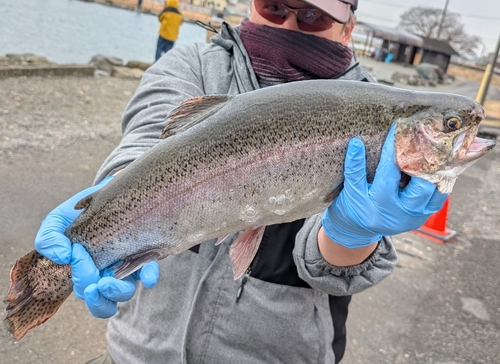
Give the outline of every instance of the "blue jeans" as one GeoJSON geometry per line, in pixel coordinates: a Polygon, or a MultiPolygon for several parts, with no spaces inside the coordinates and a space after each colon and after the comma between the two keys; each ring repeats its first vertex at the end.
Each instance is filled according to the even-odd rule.
{"type": "Polygon", "coordinates": [[[174,47],[174,42],[165,39],[160,36],[158,38],[156,54],[155,58],[155,62],[162,56],[174,47]]]}

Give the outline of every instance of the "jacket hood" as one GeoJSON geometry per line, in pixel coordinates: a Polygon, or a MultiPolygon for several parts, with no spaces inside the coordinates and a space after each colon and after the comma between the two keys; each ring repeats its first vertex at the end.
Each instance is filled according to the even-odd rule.
{"type": "Polygon", "coordinates": [[[173,7],[178,8],[179,4],[179,0],[166,0],[165,7],[173,7]]]}
{"type": "MultiPolygon", "coordinates": [[[[236,45],[238,48],[244,48],[239,37],[239,26],[233,27],[227,23],[223,21],[221,25],[220,31],[218,35],[214,36],[211,40],[212,43],[218,45],[227,50],[229,50],[236,45]]],[[[246,54],[246,50],[244,53],[246,54]]]]}

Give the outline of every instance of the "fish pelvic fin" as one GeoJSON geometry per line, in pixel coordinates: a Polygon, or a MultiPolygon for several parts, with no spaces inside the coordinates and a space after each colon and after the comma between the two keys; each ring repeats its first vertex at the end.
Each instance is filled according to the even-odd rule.
{"type": "Polygon", "coordinates": [[[181,105],[171,111],[167,117],[165,126],[162,133],[162,138],[166,138],[175,134],[180,133],[196,125],[215,113],[225,105],[225,103],[233,97],[226,95],[216,95],[212,96],[202,96],[188,99],[181,103],[181,105]]]}
{"type": "Polygon", "coordinates": [[[147,251],[131,255],[120,261],[108,268],[115,278],[121,279],[133,273],[138,270],[147,263],[154,260],[158,260],[162,259],[166,257],[162,250],[158,249],[152,249],[147,251]]]}
{"type": "Polygon", "coordinates": [[[229,253],[233,268],[234,280],[236,280],[243,275],[251,264],[258,250],[265,230],[265,226],[261,226],[259,227],[246,229],[231,245],[229,253]]]}
{"type": "Polygon", "coordinates": [[[4,301],[7,305],[7,315],[3,322],[15,340],[21,340],[28,331],[42,324],[55,314],[61,305],[72,292],[73,284],[71,278],[70,265],[57,265],[34,250],[16,261],[10,272],[11,285],[6,298],[4,301]]]}

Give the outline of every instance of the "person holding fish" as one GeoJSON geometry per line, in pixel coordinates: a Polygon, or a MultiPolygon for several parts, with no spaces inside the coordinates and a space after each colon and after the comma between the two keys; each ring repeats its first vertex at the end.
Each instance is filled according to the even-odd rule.
{"type": "MultiPolygon", "coordinates": [[[[70,264],[74,291],[77,297],[84,300],[92,316],[110,318],[107,335],[108,352],[91,363],[338,363],[343,357],[346,344],[346,318],[351,295],[372,287],[390,274],[396,265],[397,255],[389,236],[419,228],[433,212],[441,208],[447,197],[433,183],[413,177],[403,189],[399,187],[401,173],[394,161],[394,128],[389,132],[374,179],[370,184],[367,180],[365,146],[359,138],[351,139],[345,156],[343,188],[323,212],[307,218],[233,234],[218,242],[211,240],[156,262],[150,262],[152,256],[138,258],[142,268],[120,280],[97,268],[87,251],[79,244],[72,244],[64,233],[82,211],[74,209],[75,204],[101,188],[132,162],[159,143],[166,116],[188,98],[192,113],[204,95],[236,95],[284,83],[315,79],[345,80],[374,82],[373,78],[356,62],[348,45],[356,19],[357,0],[252,0],[251,16],[235,28],[223,22],[220,34],[212,38],[210,44],[195,44],[174,48],[147,70],[123,117],[123,140],[103,164],[96,177],[96,185],[79,193],[52,211],[42,223],[34,245],[38,252],[59,264],[70,264]],[[241,235],[253,244],[254,251],[238,269],[238,278],[234,281],[229,254],[231,244],[237,244],[241,235]]],[[[250,219],[253,212],[248,209],[241,218],[250,219]]]]}

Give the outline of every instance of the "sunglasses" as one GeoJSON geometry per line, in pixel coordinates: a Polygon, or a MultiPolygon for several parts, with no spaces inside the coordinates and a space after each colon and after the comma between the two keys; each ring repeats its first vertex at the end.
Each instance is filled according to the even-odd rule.
{"type": "Polygon", "coordinates": [[[280,2],[271,0],[254,0],[254,3],[257,13],[265,19],[275,24],[283,25],[289,13],[291,12],[295,14],[297,19],[297,25],[300,30],[308,32],[316,32],[330,29],[335,21],[325,13],[317,9],[309,8],[292,8],[280,2]]]}

